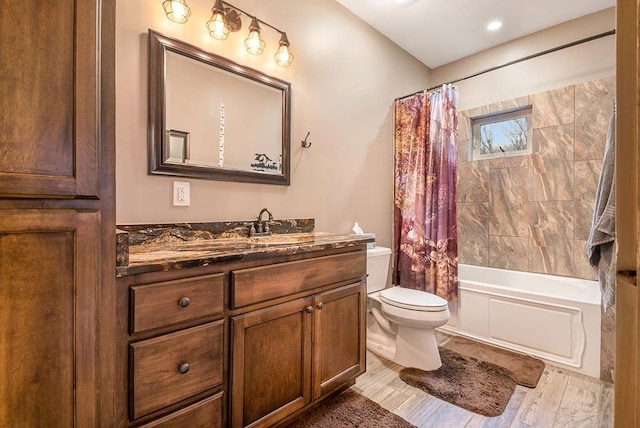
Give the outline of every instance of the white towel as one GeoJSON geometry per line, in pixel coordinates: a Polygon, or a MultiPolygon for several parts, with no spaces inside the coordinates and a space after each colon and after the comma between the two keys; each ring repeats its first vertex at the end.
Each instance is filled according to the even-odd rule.
{"type": "Polygon", "coordinates": [[[606,141],[602,169],[600,173],[593,216],[592,225],[587,243],[587,251],[590,263],[597,272],[602,292],[602,303],[604,312],[615,303],[615,279],[616,275],[615,262],[615,177],[614,173],[615,161],[615,111],[610,123],[606,141]]]}

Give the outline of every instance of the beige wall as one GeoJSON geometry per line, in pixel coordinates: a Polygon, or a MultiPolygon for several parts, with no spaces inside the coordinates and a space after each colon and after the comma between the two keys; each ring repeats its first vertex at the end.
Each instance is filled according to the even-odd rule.
{"type": "Polygon", "coordinates": [[[204,26],[211,14],[212,0],[188,0],[193,15],[186,24],[175,24],[167,20],[158,0],[118,1],[117,16],[117,109],[117,220],[118,224],[163,222],[243,220],[254,218],[262,207],[269,207],[276,218],[315,217],[317,231],[348,232],[356,220],[367,231],[378,233],[378,244],[389,246],[391,242],[392,186],[392,119],[394,98],[428,86],[430,70],[332,0],[301,1],[297,0],[233,0],[234,5],[287,32],[295,58],[291,67],[283,69],[272,62],[279,35],[265,27],[263,33],[267,46],[262,56],[254,57],[245,52],[242,43],[246,33],[244,29],[222,42],[210,38],[204,26]],[[171,207],[172,177],[147,176],[147,32],[149,28],[190,43],[245,65],[290,82],[292,86],[291,167],[291,187],[191,179],[191,207],[171,207]],[[312,148],[302,150],[300,143],[309,130],[312,148]]]}
{"type": "MultiPolygon", "coordinates": [[[[465,110],[505,100],[567,86],[577,83],[615,75],[615,36],[608,36],[603,38],[565,49],[481,75],[458,83],[459,89],[459,110],[465,110]]],[[[615,8],[610,8],[504,44],[432,70],[431,79],[433,85],[470,75],[476,72],[584,38],[611,30],[615,28],[615,8]]]]}

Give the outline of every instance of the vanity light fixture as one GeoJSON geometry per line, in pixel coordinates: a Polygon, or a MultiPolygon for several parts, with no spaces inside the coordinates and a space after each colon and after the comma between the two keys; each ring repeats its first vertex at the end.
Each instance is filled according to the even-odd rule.
{"type": "Polygon", "coordinates": [[[163,8],[168,19],[174,22],[179,23],[185,23],[189,18],[191,14],[191,11],[185,0],[165,0],[163,3],[163,8]]]}
{"type": "MultiPolygon", "coordinates": [[[[244,41],[245,48],[250,54],[257,55],[262,54],[266,45],[261,33],[261,25],[266,26],[280,34],[279,46],[274,56],[276,64],[283,67],[289,67],[295,56],[291,53],[289,41],[285,32],[229,3],[222,0],[215,0],[211,17],[206,23],[206,28],[212,38],[219,40],[224,40],[228,38],[230,32],[237,32],[242,28],[241,13],[251,19],[248,36],[244,41]]],[[[168,18],[174,22],[183,23],[187,21],[191,13],[190,9],[187,5],[185,0],[165,0],[162,5],[168,18]]]]}
{"type": "Polygon", "coordinates": [[[212,15],[210,19],[206,24],[207,29],[210,35],[215,39],[219,40],[223,40],[227,39],[230,30],[227,19],[222,0],[216,0],[216,1],[212,9],[212,15]]]}
{"type": "Polygon", "coordinates": [[[253,17],[251,23],[249,27],[249,34],[244,43],[247,50],[250,54],[259,55],[264,51],[265,43],[260,34],[261,30],[257,17],[253,17]]]}

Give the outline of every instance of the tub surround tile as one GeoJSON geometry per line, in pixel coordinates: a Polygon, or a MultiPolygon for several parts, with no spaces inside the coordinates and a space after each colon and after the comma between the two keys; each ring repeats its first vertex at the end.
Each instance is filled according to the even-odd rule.
{"type": "Polygon", "coordinates": [[[574,255],[575,277],[584,279],[593,280],[598,280],[597,275],[593,267],[589,264],[586,247],[587,247],[587,240],[580,240],[576,239],[574,242],[574,255]]]}
{"type": "Polygon", "coordinates": [[[532,133],[533,153],[544,158],[565,159],[570,161],[574,161],[574,123],[537,129],[533,129],[532,133]]]}
{"type": "Polygon", "coordinates": [[[524,271],[528,271],[528,260],[527,256],[529,239],[525,237],[489,236],[489,255],[488,266],[496,268],[524,271]]]}
{"type": "Polygon", "coordinates": [[[603,158],[606,135],[613,111],[613,101],[615,97],[615,77],[576,84],[575,106],[576,114],[575,122],[576,126],[575,136],[576,140],[576,160],[590,160],[603,158]]]}
{"type": "Polygon", "coordinates": [[[464,110],[466,111],[461,111],[457,112],[458,120],[458,137],[459,141],[464,140],[470,140],[471,132],[470,125],[470,121],[469,110],[464,110]]]}
{"type": "Polygon", "coordinates": [[[574,180],[575,219],[576,220],[575,231],[575,239],[583,240],[587,240],[589,235],[592,221],[595,199],[601,166],[601,161],[593,160],[591,161],[581,161],[575,163],[574,180]]]}
{"type": "Polygon", "coordinates": [[[492,158],[485,161],[489,163],[489,169],[493,170],[494,169],[508,168],[529,167],[531,164],[530,154],[523,154],[525,155],[511,156],[507,156],[492,158]]]}
{"type": "Polygon", "coordinates": [[[532,123],[533,130],[535,129],[572,123],[574,122],[575,90],[575,86],[566,87],[532,95],[530,99],[533,106],[532,123]]]}
{"type": "Polygon", "coordinates": [[[458,157],[458,166],[462,164],[468,163],[470,161],[469,148],[469,144],[470,144],[469,140],[459,140],[458,145],[457,155],[458,157]]]}
{"type": "Polygon", "coordinates": [[[574,165],[573,161],[561,158],[550,158],[536,154],[531,156],[532,165],[529,169],[528,194],[529,201],[570,201],[574,199],[573,183],[574,175],[574,165]]]}
{"type": "Polygon", "coordinates": [[[468,117],[472,118],[488,114],[495,113],[520,107],[526,106],[530,104],[530,97],[529,95],[511,99],[505,100],[483,106],[478,107],[468,110],[468,117]]]}
{"type": "Polygon", "coordinates": [[[457,191],[456,196],[458,202],[489,202],[489,174],[488,163],[485,161],[475,161],[458,165],[458,170],[457,191]]]}
{"type": "Polygon", "coordinates": [[[489,234],[501,236],[517,236],[524,237],[528,236],[529,219],[528,212],[529,208],[527,186],[529,168],[505,168],[505,169],[490,170],[489,177],[490,205],[489,212],[489,234]]]}
{"type": "Polygon", "coordinates": [[[615,322],[616,318],[615,305],[611,306],[613,307],[608,308],[607,312],[602,314],[601,319],[601,364],[600,379],[606,382],[613,383],[614,377],[615,344],[615,322]]]}
{"type": "Polygon", "coordinates": [[[545,273],[568,276],[574,276],[575,272],[574,263],[574,247],[573,243],[574,229],[573,207],[574,202],[531,202],[531,232],[532,246],[529,253],[529,268],[531,272],[545,273]]]}
{"type": "Polygon", "coordinates": [[[466,203],[458,204],[458,258],[460,263],[476,265],[487,265],[488,261],[488,251],[489,243],[488,226],[489,206],[488,202],[482,202],[480,203],[466,203]]]}
{"type": "Polygon", "coordinates": [[[479,107],[459,113],[461,146],[457,149],[461,160],[469,153],[466,138],[470,138],[469,118],[529,104],[533,106],[532,154],[475,161],[467,161],[469,165],[458,169],[459,234],[461,263],[501,267],[593,279],[594,273],[583,254],[589,232],[602,153],[595,159],[591,141],[599,135],[603,145],[609,121],[615,90],[615,76],[479,107]],[[479,204],[489,201],[486,219],[479,204]],[[482,238],[484,229],[488,230],[488,238],[482,238]],[[504,245],[505,249],[500,251],[498,245],[504,245]]]}

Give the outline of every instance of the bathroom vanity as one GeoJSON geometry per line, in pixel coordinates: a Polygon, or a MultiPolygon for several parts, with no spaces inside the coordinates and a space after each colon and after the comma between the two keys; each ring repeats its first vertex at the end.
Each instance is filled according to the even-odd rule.
{"type": "MultiPolygon", "coordinates": [[[[197,426],[207,427],[277,426],[293,420],[317,403],[351,385],[365,369],[366,261],[366,244],[370,239],[359,236],[309,232],[277,234],[258,238],[239,236],[228,238],[229,233],[180,232],[158,233],[151,239],[140,238],[139,231],[151,229],[129,227],[128,235],[119,234],[119,261],[117,285],[118,325],[117,397],[118,426],[197,426]]],[[[175,226],[190,229],[190,225],[175,226]]]]}

